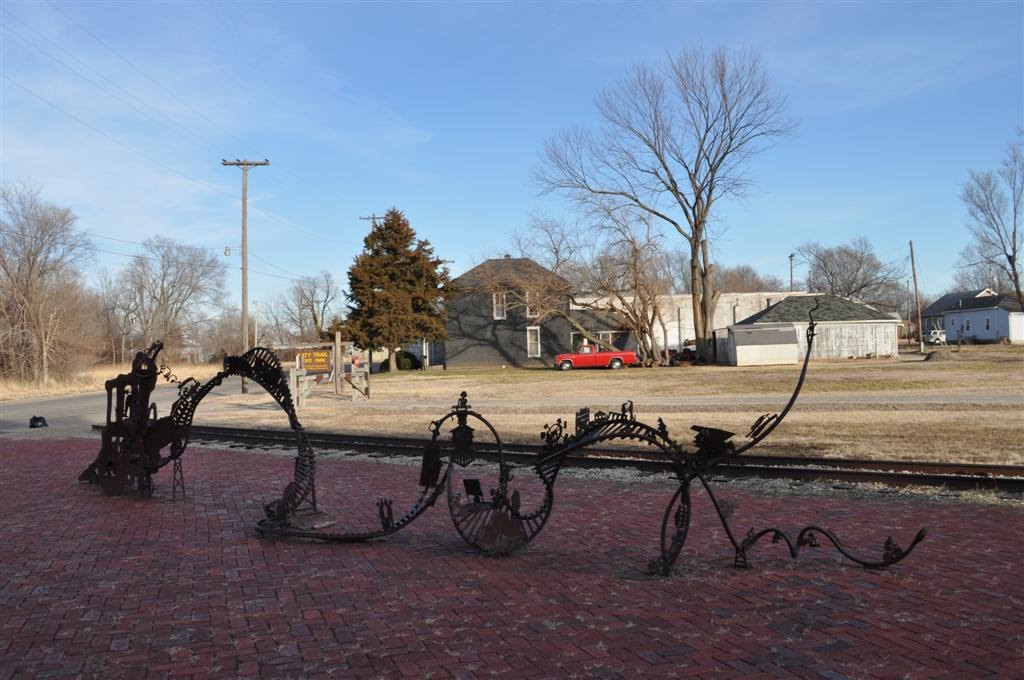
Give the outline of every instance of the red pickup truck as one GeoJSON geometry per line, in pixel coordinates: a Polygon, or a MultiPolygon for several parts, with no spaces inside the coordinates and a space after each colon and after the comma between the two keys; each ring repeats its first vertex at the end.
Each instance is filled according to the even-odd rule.
{"type": "Polygon", "coordinates": [[[554,360],[554,367],[563,370],[570,370],[576,368],[606,367],[617,370],[625,365],[638,365],[639,361],[635,352],[626,350],[604,351],[593,345],[583,345],[574,353],[558,354],[554,360]]]}

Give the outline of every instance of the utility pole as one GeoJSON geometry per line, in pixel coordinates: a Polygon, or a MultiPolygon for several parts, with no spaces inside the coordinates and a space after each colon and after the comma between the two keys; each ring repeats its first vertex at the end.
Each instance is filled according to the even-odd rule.
{"type": "MultiPolygon", "coordinates": [[[[249,349],[248,306],[247,257],[247,178],[250,168],[258,166],[270,166],[270,160],[258,161],[241,160],[229,161],[222,159],[222,166],[236,166],[242,168],[242,211],[241,234],[242,290],[241,322],[243,343],[243,353],[249,349]]],[[[241,391],[244,394],[248,392],[246,380],[242,376],[241,391]]]]}
{"type": "Polygon", "coordinates": [[[919,349],[920,353],[924,354],[924,346],[920,298],[918,286],[918,281],[916,271],[916,265],[912,239],[909,243],[914,285],[914,293],[919,341],[919,349]]]}
{"type": "MultiPolygon", "coordinates": [[[[365,395],[368,400],[370,397],[370,377],[372,372],[373,356],[373,352],[372,348],[366,348],[368,353],[368,358],[366,370],[366,378],[365,395]]],[[[359,219],[365,221],[371,221],[373,228],[377,228],[377,220],[382,218],[373,213],[369,216],[360,216],[359,219]]]]}
{"type": "Polygon", "coordinates": [[[788,257],[789,257],[790,271],[790,286],[789,288],[790,292],[794,292],[794,261],[795,253],[791,253],[788,257]]]}

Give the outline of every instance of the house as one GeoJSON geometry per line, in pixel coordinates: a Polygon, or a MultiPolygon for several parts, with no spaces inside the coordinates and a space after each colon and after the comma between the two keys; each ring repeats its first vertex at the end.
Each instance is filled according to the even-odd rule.
{"type": "Polygon", "coordinates": [[[959,291],[946,294],[922,311],[922,322],[926,330],[945,329],[948,344],[963,340],[986,342],[1008,341],[1017,344],[1024,344],[1024,311],[1014,295],[1001,295],[990,289],[959,291]]]}
{"type": "MultiPolygon", "coordinates": [[[[712,327],[715,331],[726,329],[788,297],[809,295],[805,292],[777,292],[729,293],[721,293],[715,308],[712,327]]],[[[659,301],[667,329],[670,343],[680,350],[696,337],[694,321],[692,295],[683,294],[663,296],[659,301]]]]}
{"type": "MultiPolygon", "coordinates": [[[[570,350],[589,341],[578,329],[583,327],[591,337],[620,349],[637,349],[637,340],[609,308],[614,304],[594,297],[573,296],[570,282],[528,259],[506,257],[489,259],[451,281],[453,294],[449,297],[444,356],[449,366],[501,365],[514,366],[551,366],[555,354],[570,350]]],[[[680,350],[695,337],[691,295],[667,295],[659,298],[664,326],[655,328],[658,343],[680,350]]],[[[715,327],[722,329],[788,296],[799,296],[807,293],[762,292],[758,293],[722,293],[714,317],[715,327]]]]}
{"type": "Polygon", "coordinates": [[[502,258],[489,259],[451,281],[452,293],[449,297],[446,330],[445,356],[448,366],[508,365],[517,367],[532,366],[552,366],[555,355],[568,349],[571,341],[570,325],[564,317],[568,312],[570,283],[528,258],[513,258],[507,255],[502,258]]]}
{"type": "Polygon", "coordinates": [[[901,320],[864,303],[832,295],[802,295],[788,297],[728,328],[726,332],[716,332],[720,360],[736,365],[749,365],[771,363],[794,363],[803,359],[806,352],[806,329],[809,324],[811,310],[818,305],[813,312],[817,332],[811,356],[812,359],[837,359],[894,356],[898,354],[898,328],[901,320]],[[786,327],[793,328],[793,336],[787,332],[786,327]]]}

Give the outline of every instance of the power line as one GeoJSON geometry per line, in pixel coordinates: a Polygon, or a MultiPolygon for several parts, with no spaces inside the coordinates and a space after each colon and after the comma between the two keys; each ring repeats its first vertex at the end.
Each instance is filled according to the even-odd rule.
{"type": "Polygon", "coordinates": [[[123,148],[180,177],[199,185],[234,197],[234,195],[221,188],[185,174],[146,154],[130,146],[95,127],[24,85],[4,73],[0,73],[0,77],[2,77],[33,96],[87,128],[123,148]]]}
{"type": "MultiPolygon", "coordinates": [[[[173,168],[145,153],[134,148],[97,128],[4,73],[0,73],[0,76],[76,122],[108,140],[183,179],[213,191],[235,198],[235,194],[225,189],[181,172],[173,168]]],[[[254,206],[252,210],[272,221],[303,234],[325,241],[337,243],[342,242],[300,228],[283,219],[254,206]]]]}
{"type": "MultiPolygon", "coordinates": [[[[127,253],[103,249],[90,245],[89,250],[101,253],[132,258],[138,258],[156,262],[161,262],[160,258],[150,256],[137,253],[127,253]]],[[[249,269],[251,273],[278,279],[299,282],[303,279],[299,276],[287,277],[276,274],[249,269]]],[[[205,269],[218,269],[226,271],[240,271],[241,267],[218,264],[202,264],[201,267],[205,269]]],[[[145,243],[99,236],[101,238],[147,247],[145,243]]],[[[0,233],[17,236],[18,232],[0,226],[0,233]]],[[[203,249],[202,247],[183,244],[175,244],[176,247],[199,250],[203,249]]],[[[85,231],[86,235],[97,236],[91,232],[85,231]]]]}
{"type": "Polygon", "coordinates": [[[270,266],[294,277],[297,279],[303,278],[297,274],[281,267],[261,257],[254,252],[250,248],[249,253],[256,259],[270,266]]]}
{"type": "Polygon", "coordinates": [[[160,83],[146,72],[116,50],[62,10],[56,5],[48,0],[47,4],[84,32],[90,36],[100,44],[170,96],[190,109],[213,126],[219,128],[230,135],[230,131],[227,130],[160,83]]]}
{"type": "MultiPolygon", "coordinates": [[[[4,8],[3,12],[20,23],[34,34],[144,107],[166,121],[155,118],[109,90],[80,73],[53,55],[14,31],[8,26],[4,26],[9,30],[38,51],[52,59],[79,77],[89,82],[102,91],[117,99],[151,121],[165,128],[177,136],[190,143],[203,148],[207,152],[214,153],[211,139],[205,135],[197,132],[184,125],[179,121],[175,121],[139,97],[124,88],[107,76],[43,34],[28,23],[4,8]]],[[[293,174],[282,168],[283,174],[295,181],[302,181],[293,174]]],[[[254,103],[259,103],[247,93],[245,94],[254,103]]],[[[239,87],[235,89],[241,89],[240,83],[234,78],[239,87]]],[[[232,134],[232,138],[239,139],[236,135],[232,134]]]]}
{"type": "MultiPolygon", "coordinates": [[[[173,126],[173,121],[165,122],[140,109],[136,106],[108,88],[86,76],[16,31],[8,25],[3,25],[6,29],[34,49],[48,57],[78,77],[114,98],[154,123],[163,127],[172,133],[193,144],[204,146],[209,144],[179,125],[181,131],[176,130],[173,126]]],[[[89,65],[61,46],[55,43],[26,22],[4,8],[3,12],[20,23],[31,31],[37,36],[79,63],[83,67],[87,69],[143,106],[151,110],[158,116],[167,117],[145,102],[120,86],[97,69],[89,65]]]]}

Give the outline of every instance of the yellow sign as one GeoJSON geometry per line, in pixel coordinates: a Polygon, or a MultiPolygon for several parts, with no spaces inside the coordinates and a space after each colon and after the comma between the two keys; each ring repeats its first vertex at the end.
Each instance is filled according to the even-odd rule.
{"type": "Polygon", "coordinates": [[[308,373],[331,373],[331,350],[325,349],[323,350],[306,350],[300,351],[297,355],[298,365],[308,373]]]}

